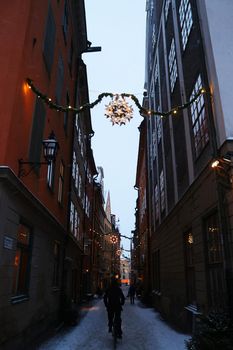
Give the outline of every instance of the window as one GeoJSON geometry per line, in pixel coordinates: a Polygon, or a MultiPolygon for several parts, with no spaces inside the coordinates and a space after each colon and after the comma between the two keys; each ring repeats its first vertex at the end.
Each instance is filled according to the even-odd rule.
{"type": "Polygon", "coordinates": [[[177,78],[177,65],[176,61],[175,46],[174,38],[173,37],[171,44],[170,50],[169,53],[169,65],[170,83],[170,87],[172,93],[174,89],[174,88],[177,78]]]}
{"type": "Polygon", "coordinates": [[[73,233],[74,221],[74,205],[72,201],[71,200],[70,207],[70,232],[73,233]]]}
{"type": "Polygon", "coordinates": [[[181,0],[181,1],[179,9],[179,14],[181,30],[182,42],[183,49],[184,51],[188,40],[189,34],[190,34],[193,22],[192,15],[191,5],[189,1],[190,0],[181,0]]]}
{"type": "Polygon", "coordinates": [[[64,84],[64,65],[63,60],[61,55],[60,53],[58,60],[57,82],[56,85],[56,102],[57,104],[61,104],[62,97],[62,93],[64,84]]]}
{"type": "Polygon", "coordinates": [[[77,163],[76,156],[75,152],[73,152],[72,168],[72,176],[75,181],[76,169],[77,163]]]}
{"type": "Polygon", "coordinates": [[[209,217],[206,221],[206,226],[207,244],[208,258],[208,262],[209,264],[220,263],[222,262],[222,246],[218,222],[217,215],[214,215],[209,217]]]}
{"type": "Polygon", "coordinates": [[[50,162],[48,165],[47,174],[47,183],[49,188],[52,189],[53,189],[54,184],[55,170],[55,164],[54,162],[50,162]]]}
{"type": "Polygon", "coordinates": [[[171,1],[172,0],[166,0],[164,10],[165,16],[165,20],[167,20],[169,9],[171,1]]]}
{"type": "Polygon", "coordinates": [[[82,178],[80,174],[78,176],[78,194],[81,199],[82,193],[82,178]]]}
{"type": "Polygon", "coordinates": [[[68,14],[69,16],[68,9],[68,2],[69,1],[65,0],[64,6],[64,10],[62,22],[63,33],[64,37],[65,43],[67,43],[68,27],[68,14]]]}
{"type": "Polygon", "coordinates": [[[204,223],[206,240],[207,254],[208,277],[209,283],[209,291],[208,291],[210,306],[214,306],[215,308],[224,306],[225,294],[224,292],[225,288],[224,284],[223,261],[223,251],[221,238],[218,219],[217,213],[213,214],[206,219],[204,223]]]}
{"type": "Polygon", "coordinates": [[[161,211],[164,211],[165,207],[165,193],[164,174],[163,169],[160,174],[160,193],[161,207],[161,211]]]}
{"type": "Polygon", "coordinates": [[[195,269],[194,262],[193,235],[190,229],[189,231],[185,233],[184,237],[185,243],[185,259],[186,275],[186,279],[187,287],[186,285],[187,291],[187,300],[188,304],[195,304],[196,302],[195,280],[195,269]]]}
{"type": "Polygon", "coordinates": [[[40,162],[42,146],[43,135],[45,120],[45,107],[41,99],[36,99],[35,108],[33,119],[33,122],[31,135],[31,139],[29,151],[29,157],[30,161],[35,162],[40,162]]]}
{"type": "Polygon", "coordinates": [[[153,16],[154,8],[154,1],[152,0],[150,3],[150,16],[152,17],[153,16]]]}
{"type": "Polygon", "coordinates": [[[21,223],[18,228],[17,234],[17,238],[16,251],[14,261],[13,277],[13,281],[12,294],[16,296],[28,294],[29,282],[30,267],[31,245],[31,233],[29,227],[21,223]]]}
{"type": "MultiPolygon", "coordinates": [[[[159,116],[158,115],[156,119],[157,123],[157,134],[158,144],[160,143],[162,135],[162,118],[159,116]]],[[[160,105],[157,110],[160,111],[160,105]]]]}
{"type": "Polygon", "coordinates": [[[64,165],[62,161],[60,163],[59,174],[58,191],[58,201],[61,205],[62,204],[63,198],[64,179],[64,165]]]}
{"type": "MultiPolygon", "coordinates": [[[[192,126],[194,141],[195,154],[197,158],[208,142],[209,140],[209,136],[207,122],[205,107],[204,98],[202,94],[191,104],[190,108],[191,112],[192,126]]],[[[192,100],[194,96],[198,93],[202,86],[201,76],[199,75],[195,83],[194,88],[189,99],[192,100]]]]}
{"type": "Polygon", "coordinates": [[[74,210],[74,218],[73,223],[74,221],[73,231],[74,237],[78,238],[78,234],[79,220],[78,214],[76,208],[74,210]]]}
{"type": "Polygon", "coordinates": [[[56,241],[54,242],[53,251],[53,269],[52,286],[54,287],[58,287],[59,285],[59,279],[60,261],[60,242],[56,241]]]}
{"type": "Polygon", "coordinates": [[[143,189],[143,193],[141,190],[140,193],[141,201],[140,216],[140,221],[141,223],[146,212],[146,189],[143,189]]]}
{"type": "Polygon", "coordinates": [[[71,200],[70,207],[70,231],[77,240],[81,240],[79,228],[80,226],[80,220],[77,209],[76,209],[74,204],[71,200]]]}
{"type": "Polygon", "coordinates": [[[76,114],[75,119],[75,125],[77,133],[78,133],[79,123],[79,116],[80,115],[76,114]]]}
{"type": "Polygon", "coordinates": [[[158,72],[159,74],[158,69],[158,64],[156,63],[154,71],[154,84],[156,89],[156,85],[158,80],[158,72]]]}
{"type": "Polygon", "coordinates": [[[56,30],[55,23],[51,7],[50,5],[49,9],[46,27],[44,44],[43,53],[46,67],[49,74],[50,76],[53,61],[54,53],[55,42],[55,38],[56,30]]]}
{"type": "Polygon", "coordinates": [[[74,182],[75,187],[78,191],[79,194],[80,190],[80,188],[81,184],[80,186],[81,177],[79,173],[79,166],[77,162],[77,158],[75,152],[73,152],[73,158],[72,171],[72,175],[74,182]]]}
{"type": "Polygon", "coordinates": [[[156,33],[155,24],[153,24],[152,31],[152,36],[151,40],[152,44],[152,49],[153,51],[156,43],[156,33]]]}
{"type": "Polygon", "coordinates": [[[88,217],[90,216],[90,203],[89,199],[87,195],[85,195],[85,212],[88,217]]]}
{"type": "Polygon", "coordinates": [[[158,189],[158,185],[156,185],[155,188],[155,215],[157,221],[159,218],[159,196],[158,189]]]}
{"type": "Polygon", "coordinates": [[[155,130],[153,130],[152,135],[152,159],[154,160],[156,158],[157,154],[157,147],[156,134],[155,130]]]}

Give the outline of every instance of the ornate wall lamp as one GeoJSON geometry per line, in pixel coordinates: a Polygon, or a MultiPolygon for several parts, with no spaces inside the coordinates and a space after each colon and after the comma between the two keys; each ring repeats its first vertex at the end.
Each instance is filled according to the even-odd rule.
{"type": "Polygon", "coordinates": [[[223,157],[215,159],[211,164],[211,167],[218,172],[219,175],[226,178],[229,186],[232,186],[233,180],[233,152],[228,151],[223,157]]]}
{"type": "Polygon", "coordinates": [[[55,161],[57,152],[59,145],[55,138],[55,135],[53,131],[49,135],[48,139],[42,141],[43,149],[43,153],[45,161],[44,162],[40,162],[24,161],[23,159],[19,159],[18,162],[19,166],[18,173],[18,177],[25,177],[30,174],[32,170],[43,164],[48,165],[55,161]],[[25,170],[24,165],[26,165],[30,168],[27,170],[25,170]]]}

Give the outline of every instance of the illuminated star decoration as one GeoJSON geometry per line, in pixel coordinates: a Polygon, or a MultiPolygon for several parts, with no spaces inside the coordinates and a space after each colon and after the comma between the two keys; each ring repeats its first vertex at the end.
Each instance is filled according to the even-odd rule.
{"type": "Polygon", "coordinates": [[[122,95],[117,94],[112,97],[112,99],[108,105],[105,105],[106,109],[105,110],[105,115],[106,117],[111,119],[112,125],[116,124],[121,125],[125,125],[127,121],[131,120],[133,116],[133,109],[131,105],[130,107],[128,103],[126,100],[122,95]]]}
{"type": "Polygon", "coordinates": [[[116,244],[118,241],[118,240],[117,236],[113,235],[110,237],[110,240],[112,244],[116,244]]]}

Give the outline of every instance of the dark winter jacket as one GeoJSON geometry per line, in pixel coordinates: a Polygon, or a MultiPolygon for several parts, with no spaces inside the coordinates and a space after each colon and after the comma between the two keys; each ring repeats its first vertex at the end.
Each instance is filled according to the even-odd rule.
{"type": "Polygon", "coordinates": [[[125,297],[122,291],[122,289],[118,286],[117,286],[113,285],[115,286],[110,286],[106,291],[104,297],[104,303],[107,308],[107,309],[111,310],[118,311],[122,310],[122,305],[124,305],[125,299],[125,297]]]}
{"type": "Polygon", "coordinates": [[[135,296],[136,289],[135,289],[134,285],[132,285],[129,287],[128,294],[130,296],[135,296]]]}

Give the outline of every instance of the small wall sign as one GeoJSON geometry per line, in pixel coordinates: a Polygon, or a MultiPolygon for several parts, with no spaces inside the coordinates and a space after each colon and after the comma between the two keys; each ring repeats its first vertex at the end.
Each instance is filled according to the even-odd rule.
{"type": "Polygon", "coordinates": [[[8,236],[4,236],[3,247],[3,248],[12,250],[13,249],[13,245],[14,239],[8,236]]]}

